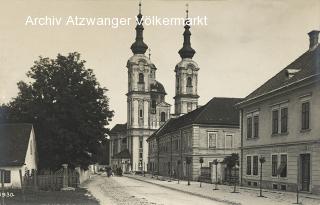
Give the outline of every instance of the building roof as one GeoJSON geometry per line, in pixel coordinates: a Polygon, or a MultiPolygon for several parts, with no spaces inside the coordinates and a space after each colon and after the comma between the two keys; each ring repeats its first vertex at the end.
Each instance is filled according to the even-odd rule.
{"type": "Polygon", "coordinates": [[[110,131],[110,133],[121,133],[126,132],[127,128],[127,123],[123,124],[116,124],[110,131]]]}
{"type": "Polygon", "coordinates": [[[166,92],[163,85],[159,82],[158,81],[154,81],[156,82],[150,85],[150,87],[151,91],[154,92],[163,93],[161,94],[166,94],[166,92]]]}
{"type": "Polygon", "coordinates": [[[264,95],[275,91],[285,87],[299,82],[309,77],[320,74],[320,46],[318,45],[313,49],[309,50],[304,53],[298,58],[262,85],[246,97],[242,103],[259,97],[264,95]],[[293,74],[291,78],[289,75],[293,71],[297,72],[293,74]]]}
{"type": "Polygon", "coordinates": [[[177,118],[172,118],[166,123],[161,127],[152,135],[149,137],[160,136],[169,133],[188,125],[197,124],[208,125],[231,126],[239,126],[239,113],[235,106],[236,103],[240,102],[243,98],[223,98],[215,97],[210,100],[207,104],[196,109],[188,113],[177,118]]]}
{"type": "Polygon", "coordinates": [[[21,166],[25,163],[26,153],[28,148],[29,140],[32,128],[32,124],[23,123],[19,123],[17,124],[0,124],[0,166],[21,166]]]}
{"type": "Polygon", "coordinates": [[[131,157],[130,153],[128,149],[125,149],[123,150],[115,155],[114,154],[113,158],[118,159],[130,159],[131,157]]]}

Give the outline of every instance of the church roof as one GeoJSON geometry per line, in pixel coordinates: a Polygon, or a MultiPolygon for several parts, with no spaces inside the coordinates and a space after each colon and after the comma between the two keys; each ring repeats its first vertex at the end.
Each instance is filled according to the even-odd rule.
{"type": "Polygon", "coordinates": [[[304,53],[298,58],[262,85],[247,96],[240,104],[244,103],[257,98],[273,92],[279,90],[284,89],[289,86],[298,83],[303,80],[320,74],[320,65],[319,61],[320,57],[320,45],[318,45],[313,49],[309,50],[304,53]],[[289,77],[291,71],[297,71],[293,76],[289,77]]]}
{"type": "Polygon", "coordinates": [[[194,124],[210,125],[229,126],[239,126],[239,111],[235,108],[235,104],[241,101],[241,98],[223,98],[215,97],[210,100],[207,104],[196,109],[188,113],[177,118],[172,118],[166,123],[157,131],[149,137],[160,136],[169,133],[186,126],[194,124]]]}
{"type": "Polygon", "coordinates": [[[152,84],[151,85],[150,87],[152,92],[156,92],[166,94],[166,92],[163,85],[159,82],[158,81],[154,81],[156,82],[152,84]]]}
{"type": "Polygon", "coordinates": [[[114,134],[115,133],[121,133],[126,132],[127,128],[127,123],[123,124],[117,124],[109,131],[114,134]]]}
{"type": "Polygon", "coordinates": [[[32,124],[22,123],[13,123],[11,124],[0,124],[0,166],[22,166],[25,162],[26,155],[29,143],[30,136],[32,129],[32,124]]]}

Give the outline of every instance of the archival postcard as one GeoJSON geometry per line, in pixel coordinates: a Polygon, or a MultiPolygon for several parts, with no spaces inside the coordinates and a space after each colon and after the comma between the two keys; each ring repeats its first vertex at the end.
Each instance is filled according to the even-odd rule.
{"type": "Polygon", "coordinates": [[[209,205],[237,204],[248,205],[293,204],[320,205],[320,67],[320,0],[314,0],[73,0],[0,0],[0,205],[197,205],[209,205]]]}

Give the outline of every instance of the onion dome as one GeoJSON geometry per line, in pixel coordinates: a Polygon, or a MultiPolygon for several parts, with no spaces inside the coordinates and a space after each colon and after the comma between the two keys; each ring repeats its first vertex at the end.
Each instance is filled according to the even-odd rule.
{"type": "Polygon", "coordinates": [[[136,35],[135,42],[131,45],[131,49],[134,54],[144,54],[148,48],[148,47],[143,41],[143,32],[144,28],[142,24],[143,23],[142,19],[141,8],[141,1],[139,4],[139,14],[137,16],[137,24],[135,29],[136,31],[136,35]]]}
{"type": "Polygon", "coordinates": [[[185,27],[184,25],[185,30],[183,34],[184,38],[183,46],[178,52],[182,59],[187,58],[192,58],[194,56],[195,52],[195,50],[191,47],[191,43],[190,39],[191,33],[189,29],[190,29],[190,21],[188,17],[188,8],[186,11],[186,16],[185,27]]]}

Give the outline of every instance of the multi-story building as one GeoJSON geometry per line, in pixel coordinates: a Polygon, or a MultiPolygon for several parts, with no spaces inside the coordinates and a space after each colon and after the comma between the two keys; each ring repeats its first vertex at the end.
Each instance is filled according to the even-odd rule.
{"type": "MultiPolygon", "coordinates": [[[[213,180],[215,180],[215,169],[211,169],[213,160],[217,159],[221,163],[227,155],[228,157],[233,153],[238,153],[240,144],[239,111],[235,108],[235,104],[242,100],[238,98],[214,98],[206,104],[186,114],[176,118],[172,118],[168,121],[152,135],[148,138],[149,148],[149,171],[164,176],[170,176],[184,178],[190,177],[194,180],[198,179],[200,175],[200,157],[204,160],[202,166],[209,168],[212,172],[213,180]],[[191,164],[187,165],[187,157],[191,159],[191,164]]],[[[223,180],[224,174],[224,166],[218,165],[218,178],[223,180]]]]}
{"type": "Polygon", "coordinates": [[[320,193],[320,125],[320,74],[320,47],[318,41],[318,37],[319,31],[312,31],[309,33],[310,41],[309,49],[298,58],[249,95],[238,105],[241,110],[242,137],[241,160],[241,181],[243,185],[252,186],[259,186],[260,172],[260,166],[259,159],[264,156],[265,160],[262,171],[262,187],[277,190],[286,190],[295,191],[298,186],[301,191],[316,193],[320,193]]]}
{"type": "MultiPolygon", "coordinates": [[[[197,92],[198,80],[198,72],[199,68],[196,62],[191,59],[196,52],[191,46],[190,38],[191,34],[189,24],[184,25],[185,30],[183,34],[184,38],[183,46],[179,51],[182,60],[175,67],[176,84],[175,106],[175,115],[170,115],[171,105],[165,101],[166,92],[163,85],[156,80],[156,75],[157,67],[151,62],[150,55],[147,57],[145,53],[149,47],[143,42],[143,24],[137,23],[136,30],[136,37],[135,42],[130,46],[134,56],[129,58],[127,63],[128,75],[127,111],[127,129],[126,133],[127,143],[126,145],[130,155],[130,163],[132,171],[141,171],[147,169],[148,161],[148,145],[146,139],[150,136],[171,117],[177,117],[192,111],[198,107],[198,96],[197,92]]],[[[110,148],[111,154],[111,158],[116,155],[123,156],[119,153],[121,150],[111,147],[116,145],[115,141],[120,140],[119,135],[114,135],[111,139],[110,148]]],[[[142,19],[141,8],[141,4],[139,4],[140,9],[137,18],[139,23],[142,19]]]]}

